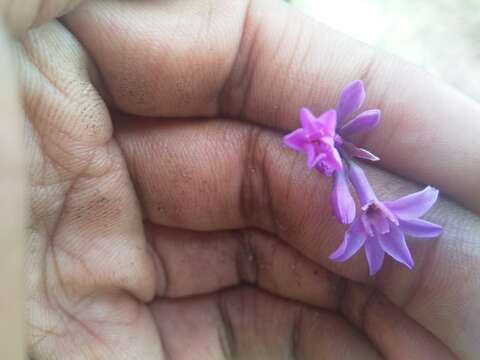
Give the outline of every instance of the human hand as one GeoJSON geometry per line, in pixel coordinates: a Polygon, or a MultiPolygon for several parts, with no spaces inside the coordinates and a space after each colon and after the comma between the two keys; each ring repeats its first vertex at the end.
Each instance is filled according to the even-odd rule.
{"type": "Polygon", "coordinates": [[[371,49],[317,24],[278,1],[191,1],[156,2],[101,1],[85,3],[62,19],[30,31],[18,49],[26,117],[26,142],[31,193],[31,215],[26,250],[28,348],[31,358],[219,359],[344,358],[473,358],[479,350],[480,238],[479,158],[475,143],[480,131],[480,106],[417,69],[371,49]],[[396,198],[416,188],[405,178],[434,185],[453,200],[441,199],[429,218],[445,227],[440,239],[408,241],[417,265],[412,272],[389,260],[375,279],[370,279],[363,254],[342,265],[329,261],[327,257],[340,242],[344,229],[331,217],[328,200],[329,180],[307,171],[302,157],[281,146],[282,134],[297,126],[297,110],[304,105],[318,111],[330,108],[344,83],[359,77],[365,81],[369,97],[367,107],[379,107],[383,110],[382,123],[374,132],[357,140],[381,157],[380,169],[370,169],[370,176],[384,199],[396,198]]]}

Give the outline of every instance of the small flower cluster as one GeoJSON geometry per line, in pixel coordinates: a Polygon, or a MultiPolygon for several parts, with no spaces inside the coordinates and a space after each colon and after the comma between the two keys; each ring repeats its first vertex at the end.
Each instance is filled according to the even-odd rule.
{"type": "Polygon", "coordinates": [[[284,137],[284,143],[292,149],[305,152],[307,156],[307,166],[311,169],[315,169],[324,175],[333,177],[333,188],[330,199],[334,215],[342,224],[351,224],[345,234],[343,242],[329,257],[334,261],[346,261],[351,257],[364,245],[370,275],[377,273],[383,264],[385,252],[409,268],[413,268],[414,262],[405,240],[405,235],[423,238],[435,237],[441,234],[442,226],[420,219],[436,202],[439,190],[429,186],[423,190],[393,201],[379,201],[363,170],[353,159],[358,158],[373,161],[380,160],[377,156],[347,140],[351,135],[373,129],[380,121],[380,110],[376,109],[364,111],[349,120],[352,114],[358,111],[366,98],[363,82],[356,80],[347,85],[342,92],[336,108],[331,109],[316,117],[307,108],[302,108],[300,112],[301,128],[295,130],[284,137]],[[360,203],[361,213],[357,215],[356,204],[348,186],[350,181],[360,203]]]}

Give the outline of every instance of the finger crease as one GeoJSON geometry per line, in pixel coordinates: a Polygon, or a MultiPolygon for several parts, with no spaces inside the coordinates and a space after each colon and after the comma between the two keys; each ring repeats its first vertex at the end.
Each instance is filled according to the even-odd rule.
{"type": "Polygon", "coordinates": [[[237,351],[236,346],[235,334],[231,320],[228,310],[226,306],[224,293],[222,291],[217,298],[217,306],[221,320],[222,324],[222,329],[219,333],[219,341],[221,345],[221,349],[223,354],[223,358],[227,360],[234,359],[236,356],[237,351]]]}
{"type": "Polygon", "coordinates": [[[256,286],[258,281],[258,272],[257,261],[254,249],[252,245],[252,238],[253,236],[251,230],[242,230],[236,232],[238,238],[239,250],[236,257],[236,263],[237,273],[239,277],[241,282],[245,282],[251,285],[256,286]]]}

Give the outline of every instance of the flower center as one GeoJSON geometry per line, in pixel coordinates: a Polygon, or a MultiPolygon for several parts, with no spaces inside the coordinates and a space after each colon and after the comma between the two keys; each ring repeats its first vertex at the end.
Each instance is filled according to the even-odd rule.
{"type": "Polygon", "coordinates": [[[383,210],[376,202],[372,202],[366,207],[364,215],[362,217],[362,221],[366,232],[369,236],[373,236],[375,233],[380,234],[387,234],[390,230],[390,225],[386,215],[383,210]]]}
{"type": "Polygon", "coordinates": [[[375,214],[381,214],[381,209],[376,205],[377,204],[373,202],[369,204],[365,211],[366,215],[368,216],[372,216],[375,214]]]}

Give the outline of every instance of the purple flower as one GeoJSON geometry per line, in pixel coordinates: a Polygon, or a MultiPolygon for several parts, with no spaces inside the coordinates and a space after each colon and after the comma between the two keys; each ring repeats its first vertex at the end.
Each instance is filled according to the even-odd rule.
{"type": "Polygon", "coordinates": [[[374,275],[382,267],[385,252],[409,268],[414,267],[414,262],[405,240],[405,234],[421,238],[429,238],[441,235],[442,227],[436,224],[420,219],[433,205],[436,201],[438,196],[438,190],[428,186],[423,190],[390,202],[382,202],[378,200],[362,169],[350,160],[349,165],[350,179],[356,191],[362,206],[362,213],[352,224],[339,247],[330,255],[330,259],[336,261],[345,261],[352,256],[364,245],[370,275],[374,275]]]}
{"type": "Polygon", "coordinates": [[[364,111],[348,120],[362,106],[366,96],[362,80],[357,80],[350,83],[343,89],[336,107],[316,117],[306,108],[301,109],[300,114],[301,128],[295,130],[284,137],[284,143],[293,149],[307,153],[307,166],[329,176],[333,175],[333,188],[330,198],[332,210],[337,219],[344,224],[351,224],[341,244],[329,257],[335,261],[345,261],[353,256],[364,244],[370,275],[374,275],[382,267],[385,252],[409,268],[415,265],[405,240],[405,235],[426,238],[439,236],[443,227],[420,219],[436,202],[439,191],[429,186],[421,191],[390,202],[379,201],[361,168],[350,159],[355,157],[373,161],[380,160],[374,154],[346,140],[351,135],[373,129],[380,122],[380,110],[374,109],[364,111]],[[362,213],[356,218],[356,205],[349,188],[349,180],[355,189],[361,205],[362,213]]]}
{"type": "Polygon", "coordinates": [[[302,127],[290,133],[284,137],[284,143],[288,146],[295,150],[307,152],[307,166],[310,168],[315,168],[320,171],[329,176],[335,171],[342,169],[342,161],[338,152],[335,146],[335,139],[336,135],[335,130],[337,121],[335,110],[330,110],[324,113],[317,118],[307,108],[302,108],[300,112],[300,119],[302,127]]]}
{"type": "MultiPolygon", "coordinates": [[[[362,158],[367,160],[376,161],[380,159],[365,149],[359,148],[352,143],[344,139],[353,134],[369,130],[377,126],[380,120],[380,110],[376,109],[368,110],[361,113],[348,122],[345,121],[349,116],[360,108],[365,100],[366,94],[362,80],[355,80],[349,84],[343,89],[336,107],[337,115],[337,125],[336,146],[348,156],[362,158]]],[[[331,203],[334,214],[338,220],[344,224],[350,224],[354,219],[356,210],[354,201],[350,193],[348,186],[348,176],[344,173],[337,171],[335,175],[334,187],[331,196],[331,203]]]]}
{"type": "Polygon", "coordinates": [[[368,151],[364,149],[356,147],[353,143],[346,141],[345,138],[354,134],[370,130],[377,126],[380,120],[381,113],[379,109],[373,109],[362,112],[355,117],[351,121],[346,122],[347,118],[361,107],[365,99],[366,94],[362,80],[355,80],[350,83],[343,89],[336,107],[337,115],[337,133],[338,131],[337,143],[351,156],[373,161],[379,160],[379,158],[368,151]]]}
{"type": "Polygon", "coordinates": [[[324,113],[317,118],[306,108],[301,109],[300,114],[301,128],[294,131],[284,137],[284,143],[295,150],[307,152],[307,167],[316,169],[327,176],[334,175],[334,184],[332,193],[330,198],[333,212],[337,219],[344,224],[349,224],[354,220],[356,210],[354,201],[348,186],[348,175],[344,173],[342,161],[339,150],[350,156],[375,161],[380,159],[365,149],[356,147],[353,143],[345,140],[346,136],[371,129],[377,125],[380,119],[380,111],[376,109],[364,111],[345,124],[343,124],[349,116],[360,108],[366,97],[364,86],[362,80],[357,80],[350,83],[343,89],[335,110],[330,110],[324,113]]]}

